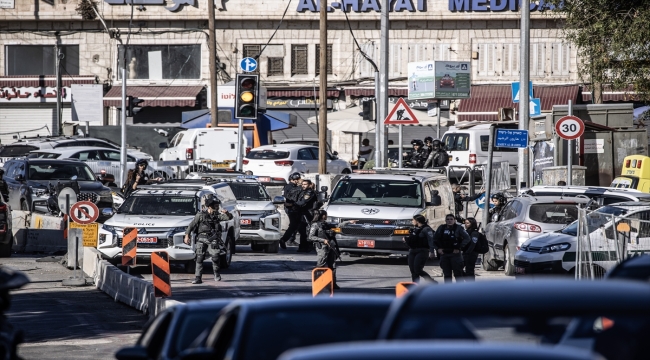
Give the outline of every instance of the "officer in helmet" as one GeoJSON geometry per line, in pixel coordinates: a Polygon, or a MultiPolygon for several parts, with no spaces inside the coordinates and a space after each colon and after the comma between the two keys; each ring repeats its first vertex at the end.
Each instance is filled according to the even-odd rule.
{"type": "Polygon", "coordinates": [[[493,206],[489,209],[489,213],[488,222],[495,222],[499,220],[499,215],[501,211],[507,203],[507,199],[504,194],[500,193],[496,193],[491,196],[491,202],[493,206]]]}
{"type": "Polygon", "coordinates": [[[122,191],[125,197],[128,197],[131,193],[137,189],[137,186],[142,185],[150,184],[156,182],[162,181],[163,179],[159,177],[150,179],[146,171],[148,167],[148,161],[145,159],[139,159],[136,163],[134,169],[130,169],[127,174],[127,180],[123,186],[122,191]]]}
{"type": "Polygon", "coordinates": [[[427,158],[430,155],[433,149],[433,144],[432,146],[433,138],[430,136],[428,136],[424,138],[424,148],[426,151],[427,158]]]}
{"type": "Polygon", "coordinates": [[[224,209],[219,210],[220,201],[211,194],[204,198],[204,209],[197,214],[186,230],[184,242],[190,245],[190,236],[193,232],[197,234],[195,251],[196,255],[196,260],[195,279],[192,284],[202,284],[203,262],[207,252],[213,264],[214,281],[221,281],[221,276],[219,272],[220,266],[220,256],[225,254],[225,245],[222,238],[222,230],[221,221],[227,221],[233,218],[233,215],[224,209]]]}
{"type": "Polygon", "coordinates": [[[301,224],[301,215],[299,207],[295,203],[300,200],[300,194],[302,190],[301,183],[301,177],[300,173],[294,172],[289,177],[289,183],[283,188],[283,195],[285,198],[285,209],[289,218],[289,226],[280,240],[280,244],[281,248],[286,249],[286,243],[289,239],[293,243],[295,243],[295,234],[301,224]]]}
{"type": "Polygon", "coordinates": [[[424,149],[424,143],[420,139],[415,139],[411,141],[413,147],[412,151],[409,153],[407,153],[405,151],[403,160],[404,162],[403,166],[413,168],[422,168],[427,157],[426,152],[424,149]]]}
{"type": "Polygon", "coordinates": [[[432,148],[431,152],[428,156],[424,164],[424,168],[430,168],[430,167],[434,168],[447,166],[449,162],[449,155],[444,149],[440,140],[436,139],[432,141],[432,148]]]}

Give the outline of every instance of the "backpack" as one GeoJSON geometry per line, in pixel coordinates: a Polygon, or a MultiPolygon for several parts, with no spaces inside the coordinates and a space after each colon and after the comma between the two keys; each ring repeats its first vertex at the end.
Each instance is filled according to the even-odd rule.
{"type": "Polygon", "coordinates": [[[485,254],[489,252],[489,248],[487,239],[485,235],[479,232],[478,240],[475,246],[474,252],[475,251],[480,254],[485,254]]]}

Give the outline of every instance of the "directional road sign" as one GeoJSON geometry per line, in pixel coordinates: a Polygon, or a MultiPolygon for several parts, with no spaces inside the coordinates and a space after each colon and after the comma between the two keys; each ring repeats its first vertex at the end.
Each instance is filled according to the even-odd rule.
{"type": "MultiPolygon", "coordinates": [[[[511,84],[512,96],[512,100],[514,103],[518,103],[520,98],[519,94],[520,90],[520,83],[518,82],[512,82],[511,84]]],[[[532,99],[533,97],[533,85],[532,81],[529,81],[529,98],[532,99]]]]}
{"type": "Polygon", "coordinates": [[[493,145],[497,147],[514,148],[526,148],[528,144],[528,130],[496,129],[495,144],[493,145]]]}
{"type": "Polygon", "coordinates": [[[564,116],[557,121],[555,125],[555,129],[557,134],[562,138],[568,140],[573,140],[578,138],[583,135],[585,127],[584,122],[579,118],[575,116],[564,116]]]}
{"type": "Polygon", "coordinates": [[[405,98],[399,98],[399,99],[393,108],[384,121],[384,125],[392,125],[415,124],[419,124],[419,122],[414,114],[404,99],[405,98]]]}
{"type": "Polygon", "coordinates": [[[529,105],[529,114],[530,116],[534,116],[541,115],[541,99],[539,98],[534,98],[530,100],[529,105]]]}
{"type": "Polygon", "coordinates": [[[241,59],[240,66],[243,72],[252,72],[256,70],[258,66],[257,62],[254,58],[248,57],[241,59]]]}
{"type": "Polygon", "coordinates": [[[70,218],[75,222],[81,224],[88,224],[92,223],[97,220],[99,214],[99,210],[97,206],[93,203],[88,201],[77,202],[71,206],[70,211],[70,218]]]}
{"type": "Polygon", "coordinates": [[[481,209],[484,209],[487,202],[489,204],[489,208],[493,208],[495,206],[490,202],[486,200],[488,200],[485,194],[486,193],[484,193],[475,200],[476,205],[481,209]]]}
{"type": "Polygon", "coordinates": [[[66,199],[66,195],[69,195],[69,202],[67,205],[70,206],[75,203],[77,202],[77,196],[75,192],[72,188],[66,187],[59,192],[57,201],[59,208],[63,214],[68,214],[69,210],[66,206],[66,199]]]}

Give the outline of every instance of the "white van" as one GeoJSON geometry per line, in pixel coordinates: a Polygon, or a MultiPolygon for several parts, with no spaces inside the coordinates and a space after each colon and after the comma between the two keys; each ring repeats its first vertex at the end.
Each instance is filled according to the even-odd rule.
{"type": "MultiPolygon", "coordinates": [[[[190,166],[197,164],[202,164],[211,161],[217,162],[230,161],[235,161],[237,157],[237,144],[239,140],[237,129],[229,128],[201,128],[199,129],[190,129],[177,133],[173,138],[169,144],[161,143],[160,146],[164,149],[158,159],[162,161],[187,160],[190,166]]],[[[245,137],[243,147],[249,147],[245,137]]],[[[187,167],[181,167],[183,171],[187,167]]]]}
{"type": "MultiPolygon", "coordinates": [[[[465,170],[461,168],[453,168],[455,166],[470,166],[487,164],[488,156],[489,133],[490,127],[494,123],[476,122],[462,122],[450,127],[444,135],[441,141],[445,145],[445,149],[449,155],[449,166],[453,167],[449,170],[450,179],[458,178],[463,175],[465,170]]],[[[495,147],[493,154],[493,162],[507,161],[510,166],[512,175],[515,166],[518,164],[518,149],[514,148],[501,148],[495,147]]],[[[499,128],[517,128],[517,122],[498,122],[499,128]]],[[[468,180],[466,174],[464,180],[468,180]]]]}

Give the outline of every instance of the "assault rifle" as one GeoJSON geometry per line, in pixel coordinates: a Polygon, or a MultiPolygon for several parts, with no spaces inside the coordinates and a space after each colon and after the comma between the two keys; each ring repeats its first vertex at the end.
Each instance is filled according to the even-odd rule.
{"type": "Polygon", "coordinates": [[[326,235],[328,239],[330,249],[335,253],[337,259],[341,262],[343,262],[343,261],[340,254],[341,254],[339,246],[335,235],[336,235],[333,230],[330,230],[335,227],[337,227],[335,225],[328,223],[324,222],[323,225],[324,232],[326,235]]]}

